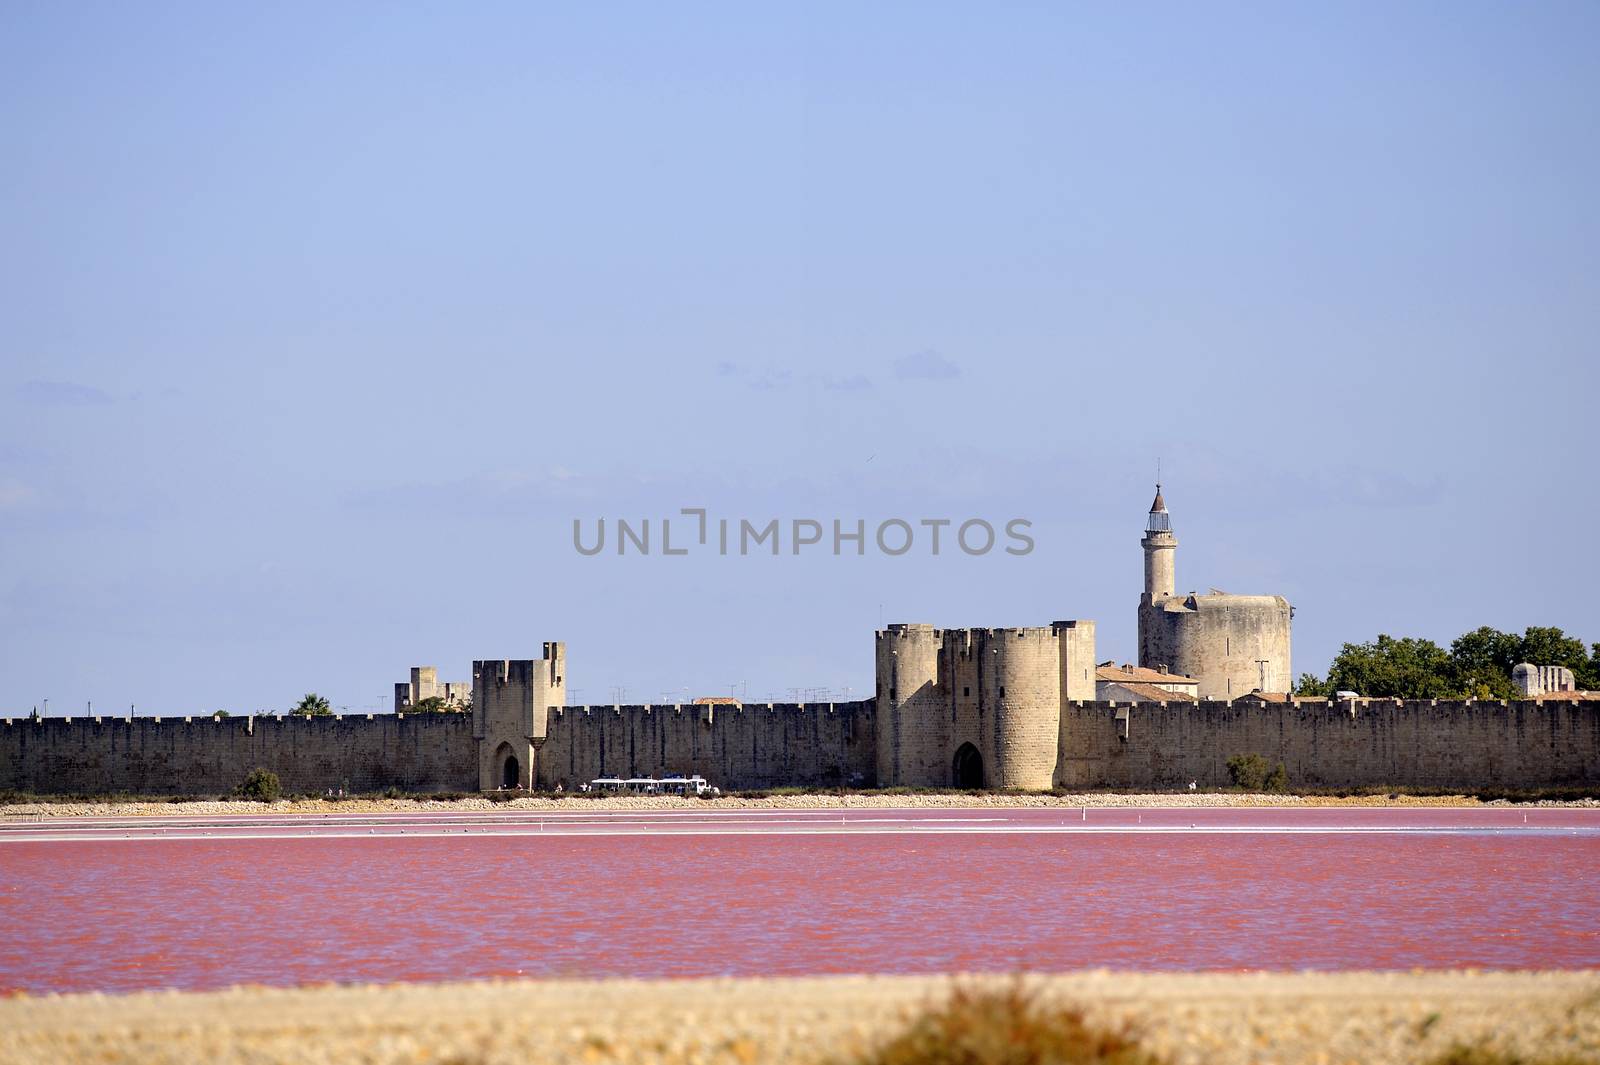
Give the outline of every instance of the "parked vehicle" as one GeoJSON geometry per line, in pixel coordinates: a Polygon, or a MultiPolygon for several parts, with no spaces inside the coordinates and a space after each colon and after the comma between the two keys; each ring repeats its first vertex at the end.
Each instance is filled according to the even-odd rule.
{"type": "Polygon", "coordinates": [[[698,775],[688,776],[677,774],[661,778],[647,777],[622,778],[618,777],[596,778],[584,787],[584,791],[615,794],[638,794],[647,795],[664,794],[706,796],[721,795],[720,789],[708,784],[704,777],[698,775]]]}

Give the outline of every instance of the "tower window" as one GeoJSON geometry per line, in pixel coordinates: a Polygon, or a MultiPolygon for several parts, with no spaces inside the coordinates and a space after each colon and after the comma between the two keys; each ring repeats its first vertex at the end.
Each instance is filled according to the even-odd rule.
{"type": "Polygon", "coordinates": [[[970,697],[970,686],[963,686],[963,697],[970,697]]]}
{"type": "Polygon", "coordinates": [[[998,693],[999,697],[1003,699],[1005,696],[1005,686],[999,686],[998,693]]]}

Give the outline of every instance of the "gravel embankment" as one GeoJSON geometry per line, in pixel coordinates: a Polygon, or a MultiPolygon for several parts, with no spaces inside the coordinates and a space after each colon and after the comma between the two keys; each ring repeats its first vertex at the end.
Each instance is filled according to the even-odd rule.
{"type": "MultiPolygon", "coordinates": [[[[1181,793],[1138,794],[1108,793],[1068,795],[986,794],[862,794],[794,793],[753,798],[728,795],[711,800],[663,796],[565,797],[528,797],[499,802],[477,797],[446,800],[364,798],[337,800],[284,800],[270,804],[236,800],[174,802],[32,802],[0,806],[0,819],[88,816],[201,816],[223,814],[329,814],[550,811],[726,810],[942,808],[1019,808],[1282,807],[1474,807],[1511,805],[1499,800],[1486,803],[1470,796],[1304,796],[1273,794],[1181,793]]],[[[1600,798],[1571,801],[1544,801],[1517,805],[1600,808],[1600,798]]]]}
{"type": "MultiPolygon", "coordinates": [[[[892,1034],[909,1014],[948,993],[952,977],[823,977],[783,980],[497,982],[472,984],[243,989],[211,993],[148,993],[119,997],[88,995],[0,1000],[0,1062],[29,1065],[74,1061],[117,1063],[330,1063],[496,1065],[627,1062],[805,1065],[863,1048],[892,1034]]],[[[1081,1004],[1094,1022],[1136,1024],[1147,1046],[1177,1065],[1381,1065],[1422,1062],[1457,1045],[1483,1041],[1529,1054],[1566,1054],[1600,1062],[1600,972],[1502,973],[1156,974],[1091,972],[1027,979],[1042,999],[1081,1004]]],[[[1010,977],[968,977],[962,983],[1004,987],[1010,977]]]]}

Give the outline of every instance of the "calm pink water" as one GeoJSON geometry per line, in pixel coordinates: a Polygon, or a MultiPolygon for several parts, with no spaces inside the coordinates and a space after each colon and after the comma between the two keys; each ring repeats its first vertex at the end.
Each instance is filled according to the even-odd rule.
{"type": "MultiPolygon", "coordinates": [[[[1092,967],[1169,969],[1491,967],[1595,967],[1600,956],[1600,819],[1572,815],[1537,818],[1530,829],[1506,811],[1485,820],[1423,818],[1416,832],[1305,834],[1190,832],[1182,829],[1305,823],[1304,817],[1269,811],[1146,812],[1137,824],[1172,824],[1178,832],[907,832],[885,829],[837,834],[587,835],[540,832],[521,835],[333,835],[295,838],[105,839],[0,843],[0,988],[51,991],[475,978],[507,975],[680,977],[725,974],[1059,970],[1092,967]]],[[[1377,825],[1365,812],[1338,812],[1341,821],[1377,825]]],[[[1046,821],[1019,815],[1016,828],[1046,821]]]]}

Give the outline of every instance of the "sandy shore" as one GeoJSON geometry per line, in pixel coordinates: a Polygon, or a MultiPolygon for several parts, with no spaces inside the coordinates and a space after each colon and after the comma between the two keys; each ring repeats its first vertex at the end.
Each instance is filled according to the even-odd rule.
{"type": "MultiPolygon", "coordinates": [[[[941,793],[937,794],[785,794],[754,798],[726,796],[710,800],[664,796],[566,797],[528,797],[499,802],[477,797],[446,800],[365,798],[338,800],[284,800],[270,804],[234,800],[105,803],[41,802],[0,806],[0,819],[90,816],[198,816],[224,814],[330,814],[525,811],[733,810],[943,808],[1139,808],[1162,807],[1205,808],[1238,807],[1493,807],[1513,805],[1501,800],[1486,803],[1470,796],[1311,796],[1203,792],[1134,794],[1108,793],[1061,795],[941,793]]],[[[1535,806],[1600,808],[1600,799],[1515,804],[1525,808],[1535,806]]]]}
{"type": "MultiPolygon", "coordinates": [[[[824,977],[783,980],[528,982],[229,990],[215,993],[148,993],[119,997],[90,995],[0,1000],[0,1061],[22,1065],[76,1061],[160,1063],[454,1063],[458,1065],[625,1062],[807,1063],[869,1046],[893,1033],[910,1014],[949,993],[952,977],[824,977]]],[[[1148,1046],[1178,1065],[1278,1062],[1325,1065],[1423,1062],[1457,1044],[1484,1042],[1525,1052],[1574,1054],[1600,1061],[1600,973],[1123,974],[1093,972],[1027,979],[1043,1000],[1081,1004],[1098,1023],[1134,1022],[1148,1046]]],[[[962,984],[1004,987],[1010,977],[967,977],[962,984]]]]}

